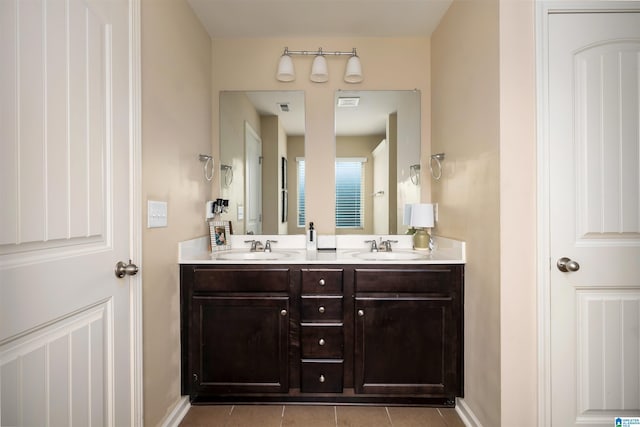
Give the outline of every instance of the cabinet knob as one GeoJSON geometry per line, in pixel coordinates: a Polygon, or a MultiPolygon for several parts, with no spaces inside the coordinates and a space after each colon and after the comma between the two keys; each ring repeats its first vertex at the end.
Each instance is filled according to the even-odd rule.
{"type": "Polygon", "coordinates": [[[320,306],[318,309],[319,313],[325,313],[325,308],[324,306],[320,306]]]}
{"type": "Polygon", "coordinates": [[[324,279],[320,279],[318,283],[319,283],[320,286],[324,286],[326,283],[324,279]]]}
{"type": "Polygon", "coordinates": [[[287,315],[287,311],[286,309],[282,309],[280,313],[282,315],[280,316],[285,316],[287,315]]]}
{"type": "Polygon", "coordinates": [[[364,310],[361,310],[361,309],[357,311],[358,316],[363,317],[364,315],[364,310]]]}
{"type": "Polygon", "coordinates": [[[324,375],[320,375],[319,380],[320,383],[324,383],[326,380],[324,375]]]}
{"type": "Polygon", "coordinates": [[[318,343],[320,346],[324,346],[326,342],[325,340],[321,338],[318,342],[318,343]]]}

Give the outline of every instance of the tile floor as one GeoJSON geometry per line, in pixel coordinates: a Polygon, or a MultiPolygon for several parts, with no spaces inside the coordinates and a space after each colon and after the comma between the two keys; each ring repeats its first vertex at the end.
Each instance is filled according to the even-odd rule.
{"type": "Polygon", "coordinates": [[[465,427],[453,408],[397,407],[371,406],[320,406],[298,405],[212,405],[210,406],[192,406],[180,425],[182,427],[289,427],[293,426],[304,427],[465,427]]]}

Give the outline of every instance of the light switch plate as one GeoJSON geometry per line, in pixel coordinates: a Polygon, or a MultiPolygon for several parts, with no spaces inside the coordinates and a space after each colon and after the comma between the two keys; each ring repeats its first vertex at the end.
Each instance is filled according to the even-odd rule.
{"type": "Polygon", "coordinates": [[[167,202],[158,201],[154,201],[148,200],[148,228],[167,227],[168,222],[167,217],[167,210],[168,212],[167,202]]]}

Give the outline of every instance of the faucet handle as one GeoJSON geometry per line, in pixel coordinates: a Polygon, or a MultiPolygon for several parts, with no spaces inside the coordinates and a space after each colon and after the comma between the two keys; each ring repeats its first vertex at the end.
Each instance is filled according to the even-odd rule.
{"type": "Polygon", "coordinates": [[[265,252],[271,252],[271,243],[277,243],[277,240],[266,240],[265,246],[264,249],[265,252]]]}
{"type": "Polygon", "coordinates": [[[380,246],[384,251],[388,251],[388,252],[392,251],[392,243],[398,243],[398,240],[389,240],[391,239],[386,240],[382,240],[382,238],[380,238],[380,246]]]}
{"type": "Polygon", "coordinates": [[[264,246],[261,244],[263,243],[258,240],[246,240],[243,242],[247,243],[251,243],[251,246],[250,251],[256,251],[258,248],[264,246]]]}
{"type": "Polygon", "coordinates": [[[363,242],[367,243],[371,243],[371,249],[370,247],[371,252],[378,252],[378,248],[376,240],[375,239],[373,240],[366,240],[363,242]]]}

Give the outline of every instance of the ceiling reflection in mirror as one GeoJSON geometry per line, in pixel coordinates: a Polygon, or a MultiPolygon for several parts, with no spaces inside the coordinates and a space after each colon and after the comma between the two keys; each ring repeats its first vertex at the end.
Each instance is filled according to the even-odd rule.
{"type": "Polygon", "coordinates": [[[297,161],[304,158],[304,136],[305,130],[304,91],[221,91],[220,97],[220,184],[222,197],[230,200],[229,211],[223,219],[231,220],[234,234],[291,234],[304,233],[304,227],[298,227],[298,199],[297,194],[299,185],[297,161]]]}
{"type": "Polygon", "coordinates": [[[336,158],[336,234],[404,234],[408,229],[403,223],[404,204],[420,202],[420,94],[418,90],[382,91],[337,91],[335,97],[336,158]]]}

